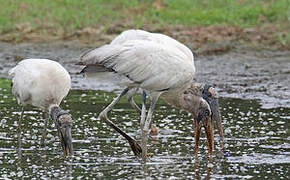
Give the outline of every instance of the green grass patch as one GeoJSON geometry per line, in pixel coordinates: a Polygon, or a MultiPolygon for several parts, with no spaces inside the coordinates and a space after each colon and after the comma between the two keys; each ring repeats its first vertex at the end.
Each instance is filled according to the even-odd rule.
{"type": "Polygon", "coordinates": [[[11,80],[9,79],[0,78],[0,88],[3,89],[11,89],[11,80]]]}
{"type": "Polygon", "coordinates": [[[15,29],[20,30],[24,28],[36,29],[39,28],[45,31],[49,29],[56,29],[63,32],[67,32],[86,27],[108,26],[113,23],[118,22],[129,22],[137,27],[141,27],[144,23],[151,24],[172,24],[195,25],[235,24],[233,25],[249,26],[258,25],[265,22],[286,22],[290,17],[290,5],[289,0],[206,0],[202,1],[194,0],[163,0],[160,6],[156,5],[157,0],[150,0],[146,1],[140,0],[123,0],[121,1],[109,0],[20,0],[0,0],[0,32],[4,33],[15,29]]]}
{"type": "Polygon", "coordinates": [[[290,5],[289,0],[278,0],[274,1],[264,0],[256,1],[258,0],[207,0],[203,1],[193,0],[167,0],[168,7],[160,10],[152,9],[152,11],[155,15],[155,18],[168,23],[177,24],[181,24],[192,25],[197,24],[202,25],[231,24],[245,26],[249,26],[258,25],[265,22],[282,22],[287,21],[290,16],[290,5]]]}
{"type": "Polygon", "coordinates": [[[53,1],[47,0],[20,0],[10,1],[0,0],[1,5],[0,14],[0,26],[2,31],[9,30],[16,28],[21,28],[21,25],[25,24],[34,28],[59,28],[66,31],[77,29],[85,26],[89,26],[93,24],[97,24],[101,22],[102,17],[106,16],[107,19],[114,18],[114,14],[111,4],[103,3],[106,1],[99,0],[95,1],[89,0],[91,1],[86,0],[82,1],[74,0],[57,0],[53,1]]]}

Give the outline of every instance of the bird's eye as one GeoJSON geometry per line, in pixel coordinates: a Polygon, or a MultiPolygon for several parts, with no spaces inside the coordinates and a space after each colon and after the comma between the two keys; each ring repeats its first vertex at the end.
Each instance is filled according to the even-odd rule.
{"type": "Polygon", "coordinates": [[[210,112],[207,108],[205,111],[205,115],[208,116],[210,115],[210,112]]]}

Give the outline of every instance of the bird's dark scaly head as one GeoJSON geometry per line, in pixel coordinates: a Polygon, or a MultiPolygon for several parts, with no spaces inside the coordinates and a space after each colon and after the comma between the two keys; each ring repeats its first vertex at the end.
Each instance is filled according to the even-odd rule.
{"type": "Polygon", "coordinates": [[[73,153],[72,138],[71,132],[72,126],[72,118],[68,111],[66,111],[57,106],[54,106],[50,108],[50,113],[49,113],[52,119],[54,120],[58,133],[61,143],[63,151],[65,156],[74,154],[73,153]]]}
{"type": "Polygon", "coordinates": [[[185,108],[190,112],[192,113],[194,121],[195,133],[195,142],[196,140],[195,155],[196,153],[197,155],[200,136],[200,130],[202,126],[205,128],[205,132],[207,136],[207,139],[209,148],[209,152],[210,156],[212,156],[213,148],[213,131],[212,110],[210,105],[206,98],[206,96],[204,96],[205,92],[209,92],[208,91],[204,91],[204,85],[199,83],[192,83],[190,87],[185,91],[183,92],[182,97],[184,98],[180,98],[185,102],[179,104],[186,104],[185,108]]]}
{"type": "Polygon", "coordinates": [[[199,105],[198,110],[196,114],[197,114],[196,119],[198,124],[200,124],[200,122],[202,122],[207,123],[211,117],[212,113],[211,114],[211,109],[208,103],[203,99],[201,99],[199,105]]]}
{"type": "Polygon", "coordinates": [[[192,113],[193,117],[198,123],[202,121],[202,120],[207,121],[207,120],[211,115],[211,109],[208,103],[203,97],[202,93],[203,85],[199,83],[192,83],[192,85],[187,89],[183,92],[181,100],[179,103],[182,109],[186,110],[191,113],[192,113]]]}
{"type": "Polygon", "coordinates": [[[206,84],[205,84],[202,91],[203,98],[207,101],[210,106],[212,114],[212,120],[215,121],[220,137],[220,145],[222,149],[223,147],[223,134],[222,121],[221,114],[219,109],[218,94],[214,87],[210,85],[206,84]]]}
{"type": "Polygon", "coordinates": [[[210,106],[212,113],[212,118],[215,122],[220,123],[221,123],[221,114],[219,109],[218,94],[214,87],[213,86],[208,84],[205,84],[203,88],[202,93],[203,99],[205,99],[208,103],[210,106]]]}

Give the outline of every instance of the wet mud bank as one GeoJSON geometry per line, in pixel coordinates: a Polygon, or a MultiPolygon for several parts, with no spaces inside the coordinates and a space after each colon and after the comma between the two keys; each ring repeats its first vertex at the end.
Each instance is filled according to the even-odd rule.
{"type": "MultiPolygon", "coordinates": [[[[232,97],[246,99],[259,99],[263,108],[282,107],[290,107],[290,51],[282,51],[260,50],[247,47],[235,48],[225,53],[216,55],[207,55],[197,56],[195,63],[197,71],[195,81],[213,84],[218,90],[220,96],[227,97],[232,97]]],[[[85,51],[103,44],[101,41],[93,45],[87,45],[76,42],[31,43],[14,44],[0,42],[0,77],[4,78],[8,78],[8,70],[16,64],[22,59],[27,58],[46,58],[59,61],[72,75],[73,89],[98,89],[113,90],[119,87],[108,85],[101,85],[96,82],[92,82],[84,81],[83,77],[77,74],[80,68],[75,65],[80,55],[85,51]]]]}

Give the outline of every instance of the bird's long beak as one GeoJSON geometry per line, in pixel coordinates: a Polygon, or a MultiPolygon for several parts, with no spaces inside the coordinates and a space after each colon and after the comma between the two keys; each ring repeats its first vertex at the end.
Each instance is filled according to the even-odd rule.
{"type": "Polygon", "coordinates": [[[66,122],[61,126],[58,130],[60,139],[62,146],[63,151],[65,156],[70,155],[74,154],[73,153],[72,139],[71,132],[71,124],[70,122],[66,122]]]}
{"type": "Polygon", "coordinates": [[[213,121],[215,121],[219,132],[220,140],[220,144],[222,150],[223,148],[223,131],[221,115],[219,108],[219,106],[218,99],[216,98],[211,98],[209,103],[212,113],[212,117],[213,121]]]}
{"type": "Polygon", "coordinates": [[[202,125],[204,126],[206,132],[207,142],[208,140],[209,152],[211,158],[213,154],[213,134],[214,134],[213,130],[213,126],[212,122],[211,113],[210,114],[209,109],[206,108],[205,110],[201,110],[198,114],[198,115],[195,121],[194,119],[195,135],[195,155],[197,155],[199,147],[200,134],[202,125]]]}
{"type": "Polygon", "coordinates": [[[214,133],[213,129],[213,125],[211,116],[207,116],[206,118],[205,116],[202,122],[203,122],[203,125],[205,129],[207,139],[208,143],[209,151],[210,156],[212,157],[213,153],[213,144],[214,136],[213,138],[214,133]]]}
{"type": "Polygon", "coordinates": [[[66,111],[62,109],[57,105],[52,105],[49,107],[49,111],[50,117],[54,120],[58,133],[58,135],[60,139],[63,151],[65,156],[69,155],[68,154],[72,155],[73,154],[72,139],[71,133],[72,123],[72,118],[70,114],[66,111]]]}

